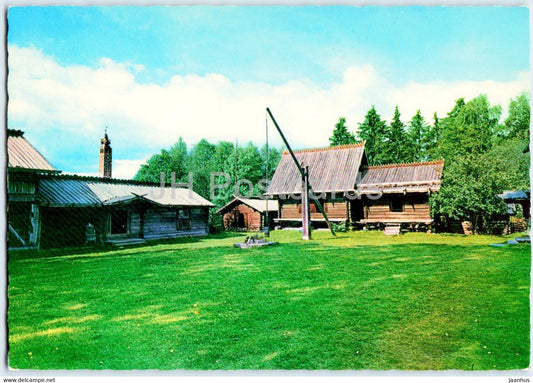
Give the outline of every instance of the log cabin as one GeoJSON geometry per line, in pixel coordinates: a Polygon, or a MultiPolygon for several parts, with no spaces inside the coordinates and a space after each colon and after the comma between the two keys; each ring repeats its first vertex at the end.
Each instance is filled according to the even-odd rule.
{"type": "Polygon", "coordinates": [[[91,237],[95,242],[117,244],[133,243],[157,239],[190,236],[204,236],[208,234],[208,210],[214,205],[191,190],[182,188],[161,187],[150,183],[95,177],[83,177],[72,175],[41,176],[39,187],[39,207],[41,227],[40,244],[42,248],[84,245],[91,237]]]}
{"type": "Polygon", "coordinates": [[[440,189],[441,180],[444,164],[443,160],[414,163],[391,164],[375,166],[370,166],[363,170],[361,181],[358,185],[358,193],[364,196],[364,218],[358,222],[369,227],[375,226],[380,227],[392,227],[396,233],[403,227],[411,229],[430,229],[433,224],[433,220],[430,213],[429,196],[440,189]]]}
{"type": "MultiPolygon", "coordinates": [[[[363,209],[361,199],[348,198],[356,193],[356,183],[360,168],[369,166],[365,152],[365,142],[356,144],[295,151],[294,153],[301,166],[309,168],[309,181],[315,193],[311,198],[310,207],[310,217],[313,227],[325,227],[325,221],[316,204],[316,200],[320,201],[330,221],[336,223],[346,223],[353,222],[363,219],[363,209]]],[[[266,194],[278,200],[278,217],[275,221],[279,227],[301,225],[302,213],[301,195],[302,191],[302,178],[289,152],[284,151],[266,194]]]]}
{"type": "Polygon", "coordinates": [[[188,188],[162,187],[158,184],[128,180],[119,180],[111,178],[111,152],[110,141],[106,134],[101,141],[100,158],[100,177],[87,177],[61,174],[23,138],[23,133],[18,131],[8,132],[8,220],[11,234],[8,240],[8,247],[27,247],[46,248],[84,245],[89,242],[120,244],[141,242],[146,240],[187,236],[203,236],[208,234],[208,212],[214,205],[188,188]]]}
{"type": "MultiPolygon", "coordinates": [[[[318,209],[315,200],[320,201],[330,221],[349,225],[355,228],[367,227],[368,228],[393,226],[398,229],[405,227],[413,229],[428,228],[434,223],[430,214],[429,195],[439,190],[444,163],[443,160],[429,162],[373,166],[369,166],[365,152],[365,142],[357,144],[297,151],[295,155],[300,165],[309,167],[309,181],[315,193],[311,198],[310,208],[311,224],[315,227],[324,227],[325,221],[318,209]]],[[[289,153],[284,152],[266,194],[277,199],[279,203],[277,223],[280,227],[301,225],[302,213],[301,198],[302,178],[289,153]]]]}
{"type": "Polygon", "coordinates": [[[530,223],[531,194],[529,190],[508,190],[498,195],[507,205],[508,213],[504,219],[504,224],[501,233],[508,234],[518,232],[526,232],[530,223]]]}
{"type": "Polygon", "coordinates": [[[266,223],[269,228],[273,228],[274,219],[277,219],[278,209],[278,201],[255,198],[244,198],[235,196],[233,200],[218,210],[217,213],[222,214],[223,218],[223,225],[226,230],[232,230],[259,231],[264,229],[266,223]]]}
{"type": "Polygon", "coordinates": [[[56,169],[24,137],[24,131],[7,129],[7,180],[8,191],[7,196],[8,242],[11,247],[32,247],[37,244],[38,228],[36,223],[38,186],[40,176],[46,174],[57,174],[61,172],[56,169]]]}

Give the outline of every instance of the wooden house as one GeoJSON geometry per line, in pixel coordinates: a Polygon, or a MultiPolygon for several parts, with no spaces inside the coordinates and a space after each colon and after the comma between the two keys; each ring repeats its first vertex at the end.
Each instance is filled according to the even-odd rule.
{"type": "MultiPolygon", "coordinates": [[[[360,199],[349,199],[347,196],[356,194],[356,182],[360,168],[368,165],[364,148],[365,142],[357,144],[295,151],[295,155],[300,165],[309,167],[309,181],[316,195],[311,197],[310,210],[310,219],[314,227],[325,226],[325,220],[316,205],[316,199],[320,201],[324,208],[330,221],[338,223],[347,223],[357,221],[363,218],[362,203],[360,199]]],[[[283,153],[266,194],[278,200],[278,217],[275,221],[281,227],[301,224],[302,214],[301,196],[302,186],[302,178],[288,151],[283,153]]]]}
{"type": "Polygon", "coordinates": [[[517,232],[523,232],[527,231],[530,219],[530,212],[531,206],[530,201],[531,199],[530,190],[509,190],[497,195],[507,204],[508,210],[508,214],[505,218],[505,228],[501,231],[506,234],[517,232]]]}
{"type": "Polygon", "coordinates": [[[216,212],[223,215],[223,222],[225,230],[238,229],[236,230],[257,231],[262,230],[265,226],[265,222],[272,229],[273,223],[277,217],[278,211],[278,201],[254,198],[248,198],[236,197],[216,212]],[[268,222],[267,219],[267,210],[268,212],[268,222]]]}
{"type": "MultiPolygon", "coordinates": [[[[443,160],[420,163],[368,166],[365,150],[365,143],[308,150],[296,151],[295,155],[300,164],[309,167],[309,181],[316,195],[311,195],[310,213],[313,226],[317,227],[324,226],[324,219],[313,201],[319,199],[330,221],[337,223],[343,223],[356,227],[376,227],[392,225],[417,228],[430,226],[433,221],[430,214],[429,195],[439,190],[443,168],[443,160]]],[[[266,194],[276,198],[279,202],[279,208],[277,222],[280,226],[300,225],[302,217],[301,197],[302,183],[301,176],[289,153],[284,152],[266,194]]]]}
{"type": "Polygon", "coordinates": [[[23,131],[7,129],[7,196],[8,242],[11,247],[29,247],[37,245],[38,229],[37,222],[38,206],[37,196],[39,179],[40,175],[61,173],[56,169],[26,140],[23,131]]]}
{"type": "Polygon", "coordinates": [[[8,195],[9,247],[30,247],[44,248],[82,245],[92,241],[104,243],[130,243],[153,239],[208,235],[208,210],[215,206],[188,188],[161,187],[157,184],[111,178],[111,154],[110,141],[106,135],[101,141],[100,160],[101,177],[83,177],[75,175],[62,175],[23,138],[22,131],[8,131],[8,195]]]}
{"type": "Polygon", "coordinates": [[[358,192],[364,196],[364,218],[359,222],[369,226],[382,226],[387,225],[404,226],[416,229],[423,228],[427,229],[434,223],[430,213],[429,198],[430,194],[438,191],[440,187],[444,160],[430,162],[395,164],[373,166],[363,169],[362,178],[358,186],[358,192]]]}
{"type": "Polygon", "coordinates": [[[89,239],[93,230],[95,242],[130,243],[146,240],[187,236],[203,236],[208,234],[208,210],[214,205],[191,190],[183,188],[160,187],[156,184],[96,177],[64,176],[55,176],[41,177],[39,187],[39,202],[41,230],[40,243],[43,248],[82,245],[89,239]]]}

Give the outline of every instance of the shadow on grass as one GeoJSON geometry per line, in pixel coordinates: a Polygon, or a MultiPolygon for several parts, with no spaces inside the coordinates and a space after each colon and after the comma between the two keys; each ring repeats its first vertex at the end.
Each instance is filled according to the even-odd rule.
{"type": "MultiPolygon", "coordinates": [[[[167,239],[149,240],[142,243],[119,245],[107,244],[104,246],[99,246],[95,245],[91,246],[75,247],[40,250],[33,249],[15,250],[8,250],[8,259],[13,260],[40,259],[47,258],[64,257],[68,256],[75,259],[77,257],[71,257],[77,255],[81,258],[88,256],[102,255],[106,253],[112,253],[123,250],[140,250],[144,248],[167,245],[173,245],[201,243],[212,240],[220,240],[232,238],[243,238],[247,233],[225,232],[214,234],[202,237],[184,237],[167,239]]],[[[164,251],[168,251],[171,249],[165,249],[164,251]]]]}

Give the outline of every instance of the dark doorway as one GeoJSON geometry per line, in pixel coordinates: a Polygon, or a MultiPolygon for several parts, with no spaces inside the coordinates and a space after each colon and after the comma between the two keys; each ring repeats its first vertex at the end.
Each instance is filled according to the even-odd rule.
{"type": "Polygon", "coordinates": [[[350,212],[352,224],[353,223],[357,222],[365,218],[364,215],[364,208],[363,204],[361,200],[354,200],[356,201],[351,201],[350,206],[351,211],[350,212]]]}
{"type": "Polygon", "coordinates": [[[237,219],[237,227],[240,228],[245,228],[245,217],[243,213],[239,213],[237,219]]]}
{"type": "Polygon", "coordinates": [[[390,211],[393,212],[403,212],[404,210],[404,202],[402,198],[400,197],[391,197],[390,202],[390,211]]]}
{"type": "Polygon", "coordinates": [[[121,209],[113,209],[111,213],[111,234],[127,234],[128,224],[128,214],[127,210],[121,209]]]}

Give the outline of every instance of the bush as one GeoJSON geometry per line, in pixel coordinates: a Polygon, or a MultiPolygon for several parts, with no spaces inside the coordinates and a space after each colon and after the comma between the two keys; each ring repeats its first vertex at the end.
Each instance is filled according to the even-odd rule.
{"type": "Polygon", "coordinates": [[[223,231],[224,227],[223,226],[223,220],[222,215],[213,210],[210,210],[209,215],[208,223],[209,229],[209,233],[211,234],[215,234],[223,231]]]}
{"type": "Polygon", "coordinates": [[[347,227],[345,223],[343,222],[341,223],[331,223],[332,227],[335,232],[347,232],[347,227]]]}

